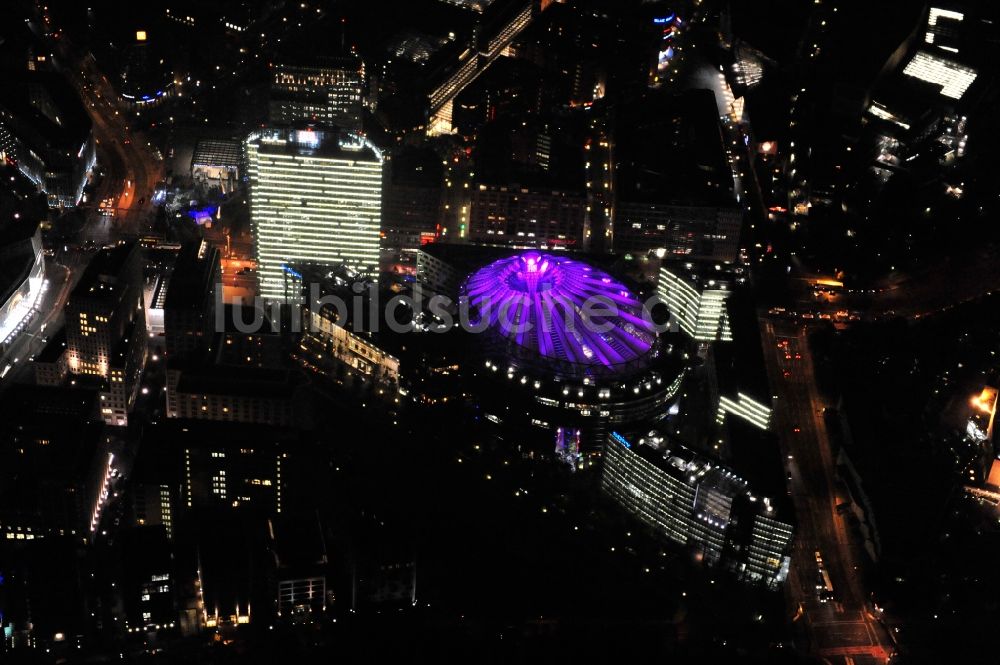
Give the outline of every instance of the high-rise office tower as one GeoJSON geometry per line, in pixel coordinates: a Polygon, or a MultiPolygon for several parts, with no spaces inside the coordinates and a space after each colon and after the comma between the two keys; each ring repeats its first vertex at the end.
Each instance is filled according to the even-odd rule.
{"type": "Polygon", "coordinates": [[[354,134],[308,130],[268,129],[249,137],[247,148],[251,193],[251,212],[260,294],[264,299],[278,301],[284,298],[283,271],[296,262],[342,265],[359,272],[377,272],[379,257],[383,160],[382,153],[369,142],[354,134]]]}
{"type": "MultiPolygon", "coordinates": [[[[739,203],[713,94],[704,90],[689,90],[679,94],[651,93],[639,104],[633,104],[616,115],[613,125],[610,153],[606,165],[612,175],[607,181],[596,172],[590,188],[604,187],[611,191],[614,247],[615,252],[641,254],[655,251],[656,255],[688,260],[701,259],[729,263],[738,258],[743,219],[743,207],[739,203]]],[[[605,156],[592,148],[591,165],[605,156]]]]}
{"type": "Polygon", "coordinates": [[[726,306],[726,302],[736,284],[743,281],[743,276],[736,273],[732,265],[700,261],[665,261],[660,268],[656,292],[666,303],[673,320],[682,331],[698,342],[731,341],[732,337],[726,306]]]}
{"type": "Polygon", "coordinates": [[[387,158],[386,179],[383,195],[382,228],[383,236],[383,249],[400,252],[417,250],[423,244],[435,241],[440,236],[443,209],[444,172],[441,155],[429,148],[404,147],[387,158]]]}
{"type": "Polygon", "coordinates": [[[214,335],[216,323],[217,291],[221,277],[220,251],[204,240],[188,242],[182,247],[168,285],[164,308],[164,320],[166,355],[170,363],[189,361],[210,349],[214,335]]]}
{"type": "Polygon", "coordinates": [[[139,388],[139,379],[145,364],[146,338],[145,314],[142,297],[142,265],[139,247],[134,241],[101,251],[94,257],[71,294],[65,309],[68,368],[73,374],[100,377],[104,384],[100,395],[102,416],[108,424],[127,425],[127,412],[131,409],[139,388]]]}
{"type": "Polygon", "coordinates": [[[275,65],[273,69],[269,112],[271,124],[285,126],[300,123],[310,123],[360,132],[362,125],[362,97],[364,78],[364,63],[356,56],[315,58],[308,61],[283,62],[275,65]]]}
{"type": "Polygon", "coordinates": [[[138,246],[132,242],[100,251],[90,263],[66,304],[66,330],[70,369],[73,373],[107,376],[113,348],[126,333],[128,328],[143,313],[141,295],[141,266],[138,246]]]}

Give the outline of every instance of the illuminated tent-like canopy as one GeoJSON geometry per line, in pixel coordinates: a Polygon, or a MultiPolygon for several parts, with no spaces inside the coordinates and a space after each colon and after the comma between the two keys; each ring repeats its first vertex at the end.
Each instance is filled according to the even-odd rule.
{"type": "Polygon", "coordinates": [[[643,303],[622,284],[604,272],[569,257],[531,251],[495,261],[472,274],[463,286],[463,296],[467,298],[472,322],[504,344],[513,359],[530,360],[549,365],[558,374],[578,377],[592,375],[606,376],[634,368],[647,357],[656,338],[655,326],[643,312],[643,303]]]}

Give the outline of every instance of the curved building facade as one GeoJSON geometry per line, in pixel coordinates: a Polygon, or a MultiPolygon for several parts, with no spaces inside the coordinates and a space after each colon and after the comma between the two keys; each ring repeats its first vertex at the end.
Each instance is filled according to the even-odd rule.
{"type": "Polygon", "coordinates": [[[56,73],[38,71],[20,73],[11,77],[0,90],[0,163],[12,163],[45,194],[51,207],[74,207],[80,202],[91,172],[96,162],[96,152],[91,120],[75,91],[66,79],[56,73]]]}
{"type": "Polygon", "coordinates": [[[4,353],[31,319],[38,299],[43,289],[46,267],[38,222],[0,229],[0,354],[4,353]]]}
{"type": "Polygon", "coordinates": [[[680,353],[661,343],[659,330],[640,298],[608,273],[568,256],[531,251],[502,258],[471,274],[460,291],[483,359],[475,374],[482,377],[483,415],[489,421],[523,431],[538,431],[540,441],[569,431],[583,449],[598,450],[610,429],[628,423],[654,422],[664,417],[680,386],[684,363],[680,353]]]}
{"type": "Polygon", "coordinates": [[[633,439],[612,430],[606,439],[601,480],[601,492],[635,517],[657,536],[687,548],[696,560],[731,571],[740,580],[776,589],[787,577],[793,540],[794,527],[789,514],[781,514],[774,498],[756,494],[748,482],[734,471],[675,442],[658,437],[633,439]]]}

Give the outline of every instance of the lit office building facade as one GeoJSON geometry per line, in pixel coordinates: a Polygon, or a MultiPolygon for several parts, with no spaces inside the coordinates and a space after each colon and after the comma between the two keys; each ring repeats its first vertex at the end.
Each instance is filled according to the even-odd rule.
{"type": "Polygon", "coordinates": [[[294,427],[302,422],[300,413],[296,408],[296,395],[301,401],[300,387],[293,373],[279,369],[231,365],[211,365],[184,369],[168,369],[166,375],[166,417],[190,420],[203,420],[294,427]]]}
{"type": "Polygon", "coordinates": [[[550,248],[583,248],[588,234],[587,200],[584,194],[570,191],[510,186],[481,184],[472,190],[469,229],[469,239],[481,243],[519,247],[550,248]]]}
{"type": "Polygon", "coordinates": [[[732,341],[732,336],[725,304],[732,291],[733,276],[719,265],[700,266],[690,262],[666,264],[660,269],[657,288],[658,295],[666,302],[668,310],[680,329],[698,342],[721,341],[732,341]]]}
{"type": "Polygon", "coordinates": [[[270,119],[273,125],[292,125],[303,122],[312,123],[358,132],[362,130],[362,96],[365,72],[363,62],[357,57],[328,58],[309,63],[281,63],[274,67],[271,86],[270,119]]]}
{"type": "Polygon", "coordinates": [[[379,257],[383,157],[375,147],[357,135],[335,132],[269,129],[250,137],[247,144],[251,199],[251,212],[260,294],[265,300],[280,301],[284,298],[284,270],[288,264],[302,262],[343,265],[357,272],[377,272],[379,257]]]}
{"type": "Polygon", "coordinates": [[[725,422],[726,415],[732,415],[743,419],[761,430],[770,430],[772,415],[772,406],[739,391],[735,396],[720,395],[717,411],[717,421],[720,425],[725,422]]]}
{"type": "Polygon", "coordinates": [[[614,244],[615,251],[637,253],[656,252],[671,257],[703,258],[727,262],[735,260],[738,255],[739,241],[742,223],[742,213],[736,206],[672,205],[664,203],[622,200],[621,196],[615,205],[614,244]]]}
{"type": "Polygon", "coordinates": [[[608,437],[605,445],[601,487],[603,493],[653,531],[655,535],[687,548],[696,559],[708,565],[721,567],[732,572],[742,581],[774,587],[786,579],[792,544],[793,527],[777,510],[769,498],[753,495],[747,482],[733,471],[670,441],[632,441],[613,431],[608,437]]]}
{"type": "Polygon", "coordinates": [[[142,296],[142,266],[139,246],[132,241],[103,250],[94,257],[70,296],[65,308],[67,365],[71,374],[98,377],[104,382],[100,395],[102,417],[107,424],[124,426],[139,389],[139,380],[145,365],[146,349],[146,332],[145,313],[142,296]]]}
{"type": "MultiPolygon", "coordinates": [[[[693,546],[708,564],[715,564],[720,560],[725,540],[725,523],[706,515],[695,513],[695,507],[699,492],[697,476],[681,477],[685,466],[677,466],[677,473],[673,474],[653,461],[651,456],[642,455],[632,449],[632,444],[615,432],[607,439],[601,485],[602,491],[658,534],[676,543],[693,546]]],[[[695,472],[704,473],[705,469],[699,469],[695,472]]]]}
{"type": "Polygon", "coordinates": [[[188,508],[228,508],[251,507],[265,514],[280,514],[282,510],[282,465],[287,463],[288,455],[279,443],[261,439],[252,445],[235,445],[226,441],[208,444],[188,445],[183,449],[184,479],[184,499],[188,508]]]}
{"type": "Polygon", "coordinates": [[[66,305],[66,331],[70,370],[75,374],[87,374],[107,377],[113,348],[139,313],[143,311],[141,297],[141,267],[138,246],[131,244],[103,250],[95,257],[72,293],[66,305]]]}

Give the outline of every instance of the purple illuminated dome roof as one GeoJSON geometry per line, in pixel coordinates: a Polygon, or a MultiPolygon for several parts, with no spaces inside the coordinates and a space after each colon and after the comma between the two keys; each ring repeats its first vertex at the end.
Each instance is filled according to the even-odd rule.
{"type": "Polygon", "coordinates": [[[654,325],[644,317],[642,303],[625,286],[602,271],[568,257],[536,252],[526,252],[493,262],[471,275],[463,287],[474,323],[478,321],[503,342],[518,357],[530,356],[550,363],[557,368],[569,368],[572,374],[605,374],[636,365],[648,355],[656,336],[654,325]]]}

